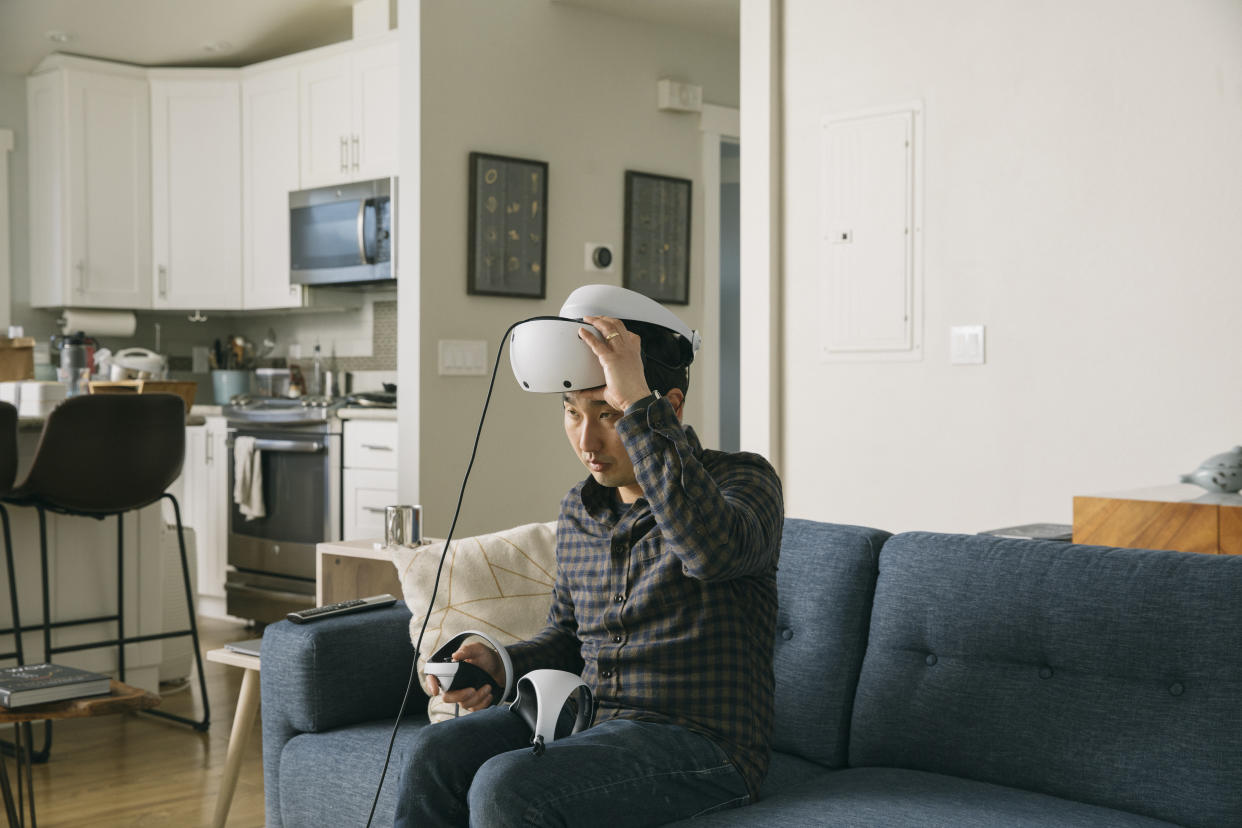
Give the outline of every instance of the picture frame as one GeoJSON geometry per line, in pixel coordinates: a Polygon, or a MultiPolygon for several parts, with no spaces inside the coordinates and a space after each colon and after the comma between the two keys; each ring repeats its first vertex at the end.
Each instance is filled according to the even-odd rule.
{"type": "Polygon", "coordinates": [[[548,162],[477,152],[469,152],[469,194],[467,293],[471,295],[542,299],[546,296],[547,204],[548,162]]]}
{"type": "Polygon", "coordinates": [[[625,205],[623,286],[666,304],[689,305],[690,250],[691,236],[692,180],[628,170],[625,174],[625,205]]]}

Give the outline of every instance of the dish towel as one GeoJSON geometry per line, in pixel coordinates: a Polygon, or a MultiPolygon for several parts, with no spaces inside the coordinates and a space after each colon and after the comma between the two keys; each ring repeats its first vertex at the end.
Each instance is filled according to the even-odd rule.
{"type": "Polygon", "coordinates": [[[263,498],[263,484],[260,452],[255,449],[255,437],[237,436],[234,443],[234,478],[233,501],[237,504],[242,515],[249,520],[264,517],[266,513],[263,498]]]}

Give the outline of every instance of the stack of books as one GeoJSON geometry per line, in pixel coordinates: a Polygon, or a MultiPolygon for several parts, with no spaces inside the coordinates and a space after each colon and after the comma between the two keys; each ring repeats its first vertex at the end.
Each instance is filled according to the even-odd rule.
{"type": "Polygon", "coordinates": [[[0,669],[0,706],[12,708],[82,697],[106,694],[110,692],[110,680],[108,676],[62,665],[43,663],[42,664],[18,666],[0,669]]]}

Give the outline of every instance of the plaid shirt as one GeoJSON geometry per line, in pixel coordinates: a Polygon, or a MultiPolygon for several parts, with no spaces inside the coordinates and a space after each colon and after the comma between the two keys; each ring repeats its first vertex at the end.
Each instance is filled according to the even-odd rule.
{"type": "Polygon", "coordinates": [[[645,496],[630,504],[622,503],[613,488],[602,487],[589,477],[567,494],[562,503],[557,532],[557,576],[547,626],[530,640],[508,646],[516,676],[541,667],[580,673],[593,692],[598,705],[597,722],[617,718],[673,723],[713,738],[743,775],[754,802],[768,767],[773,719],[773,652],[777,606],[776,573],[783,519],[781,482],[771,465],[759,455],[704,450],[691,428],[681,426],[668,400],[660,399],[621,418],[616,425],[645,496]]]}

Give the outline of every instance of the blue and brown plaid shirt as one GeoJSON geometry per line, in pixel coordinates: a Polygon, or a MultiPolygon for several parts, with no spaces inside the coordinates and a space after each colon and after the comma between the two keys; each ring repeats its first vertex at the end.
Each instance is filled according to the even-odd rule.
{"type": "Polygon", "coordinates": [[[557,530],[557,576],[547,626],[532,639],[508,646],[516,676],[541,667],[579,672],[592,689],[599,707],[596,721],[619,718],[672,723],[706,735],[722,747],[746,781],[754,801],[769,764],[773,715],[773,652],[777,606],[776,573],[783,520],[782,486],[774,468],[759,455],[704,450],[691,428],[681,426],[668,400],[660,399],[621,418],[616,424],[644,495],[633,504],[622,504],[615,489],[601,486],[589,477],[563,499],[557,530]]]}

